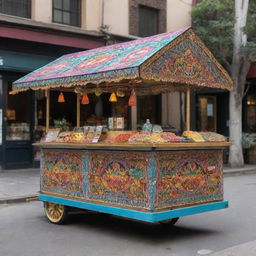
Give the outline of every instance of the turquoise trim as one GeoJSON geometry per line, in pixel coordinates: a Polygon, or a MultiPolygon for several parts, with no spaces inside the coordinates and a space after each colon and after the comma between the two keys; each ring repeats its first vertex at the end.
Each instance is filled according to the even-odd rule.
{"type": "Polygon", "coordinates": [[[153,152],[151,152],[150,163],[148,174],[149,174],[149,208],[152,212],[154,210],[155,206],[155,200],[156,190],[156,186],[155,169],[156,171],[155,165],[155,161],[154,157],[153,152]]]}
{"type": "Polygon", "coordinates": [[[145,212],[128,209],[115,207],[93,203],[73,200],[69,199],[46,195],[44,194],[39,194],[39,200],[43,201],[56,203],[68,206],[74,207],[106,213],[115,215],[120,216],[152,223],[174,218],[186,216],[200,213],[228,208],[228,201],[223,201],[206,204],[176,209],[170,210],[166,210],[159,212],[145,212]]]}

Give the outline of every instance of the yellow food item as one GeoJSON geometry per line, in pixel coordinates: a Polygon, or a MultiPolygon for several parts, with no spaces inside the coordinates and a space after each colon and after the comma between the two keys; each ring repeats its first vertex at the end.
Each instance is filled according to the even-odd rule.
{"type": "Polygon", "coordinates": [[[195,142],[205,142],[205,141],[201,135],[197,132],[193,131],[184,131],[182,135],[183,136],[188,138],[189,139],[193,140],[195,142]]]}
{"type": "Polygon", "coordinates": [[[69,141],[72,142],[83,142],[85,139],[85,137],[83,133],[73,133],[72,136],[71,136],[69,141]]]}

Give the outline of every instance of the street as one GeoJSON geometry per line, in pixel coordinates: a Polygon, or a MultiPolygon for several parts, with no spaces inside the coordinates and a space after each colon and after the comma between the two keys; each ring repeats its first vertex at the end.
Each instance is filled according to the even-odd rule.
{"type": "Polygon", "coordinates": [[[51,224],[46,219],[41,202],[33,202],[0,206],[0,255],[9,256],[40,256],[44,255],[51,256],[95,256],[101,255],[108,256],[159,255],[175,255],[186,256],[205,255],[211,252],[214,253],[230,247],[256,240],[255,223],[256,203],[256,175],[226,177],[224,181],[225,199],[229,200],[230,205],[228,209],[191,216],[181,218],[174,228],[164,227],[158,224],[150,224],[92,212],[71,214],[68,224],[60,226],[51,224]]]}

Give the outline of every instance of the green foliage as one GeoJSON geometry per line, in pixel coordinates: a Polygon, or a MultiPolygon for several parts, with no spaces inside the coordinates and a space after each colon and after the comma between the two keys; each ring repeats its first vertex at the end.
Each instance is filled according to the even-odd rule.
{"type": "Polygon", "coordinates": [[[66,119],[64,118],[60,120],[54,120],[54,128],[59,128],[63,131],[67,131],[69,129],[69,125],[66,119]]]}
{"type": "Polygon", "coordinates": [[[251,137],[250,134],[246,133],[243,133],[242,136],[242,143],[243,149],[248,149],[255,145],[255,138],[251,137]]]}
{"type": "MultiPolygon", "coordinates": [[[[235,17],[235,11],[234,0],[204,0],[193,8],[192,13],[192,25],[194,30],[221,63],[228,68],[227,65],[232,62],[233,48],[233,40],[235,17]]],[[[245,29],[248,37],[248,42],[246,46],[243,50],[243,52],[249,59],[253,59],[256,55],[256,30],[255,26],[256,22],[256,0],[250,0],[250,5],[248,13],[247,25],[245,29]]]]}
{"type": "Polygon", "coordinates": [[[245,30],[248,38],[248,42],[245,48],[245,51],[246,53],[252,61],[256,61],[256,0],[250,0],[250,4],[248,12],[247,24],[245,30]]]}

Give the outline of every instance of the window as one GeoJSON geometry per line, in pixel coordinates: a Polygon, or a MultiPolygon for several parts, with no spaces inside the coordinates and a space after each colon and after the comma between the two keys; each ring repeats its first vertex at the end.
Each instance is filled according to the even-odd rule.
{"type": "Polygon", "coordinates": [[[10,95],[9,93],[12,89],[12,84],[8,83],[7,105],[6,112],[6,118],[7,116],[6,125],[7,123],[6,132],[6,140],[8,141],[19,140],[30,140],[30,125],[29,104],[29,99],[28,101],[29,94],[30,93],[26,92],[14,95],[10,95]]]}
{"type": "Polygon", "coordinates": [[[148,36],[154,35],[159,33],[159,28],[158,24],[159,10],[157,9],[144,6],[140,5],[139,8],[139,36],[145,37],[148,36]]]}
{"type": "Polygon", "coordinates": [[[53,22],[69,25],[74,26],[80,26],[80,15],[81,5],[80,0],[53,0],[53,22]]]}
{"type": "Polygon", "coordinates": [[[255,133],[256,131],[256,97],[255,90],[250,90],[255,92],[251,93],[253,92],[248,93],[248,94],[246,98],[245,113],[244,113],[246,118],[245,119],[245,130],[246,132],[255,133]]]}
{"type": "Polygon", "coordinates": [[[5,14],[22,17],[27,18],[31,18],[31,0],[0,0],[0,12],[5,14]]]}

